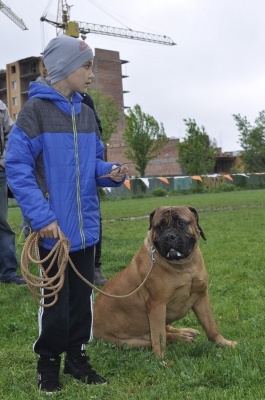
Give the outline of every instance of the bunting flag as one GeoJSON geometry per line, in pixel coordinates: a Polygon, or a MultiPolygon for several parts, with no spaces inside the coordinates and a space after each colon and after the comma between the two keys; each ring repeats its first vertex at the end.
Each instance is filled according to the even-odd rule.
{"type": "Polygon", "coordinates": [[[233,178],[228,174],[224,174],[223,176],[227,179],[233,181],[233,178]]]}
{"type": "Polygon", "coordinates": [[[149,179],[147,178],[138,178],[141,179],[141,180],[149,189],[149,179]]]}
{"type": "Polygon", "coordinates": [[[124,182],[124,185],[128,188],[126,189],[131,190],[130,180],[128,179],[127,178],[124,182]]]}
{"type": "Polygon", "coordinates": [[[167,178],[161,177],[159,177],[157,178],[167,184],[169,184],[169,182],[167,178]]]}
{"type": "Polygon", "coordinates": [[[197,180],[203,182],[203,181],[201,177],[202,176],[191,176],[191,179],[197,180]]]}

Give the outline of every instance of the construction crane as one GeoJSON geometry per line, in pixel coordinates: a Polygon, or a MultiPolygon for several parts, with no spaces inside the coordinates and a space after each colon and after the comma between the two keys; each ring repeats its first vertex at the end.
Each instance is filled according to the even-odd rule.
{"type": "Polygon", "coordinates": [[[28,29],[22,19],[21,19],[8,7],[1,1],[0,2],[0,10],[9,18],[17,25],[23,30],[28,30],[28,29]]]}
{"type": "Polygon", "coordinates": [[[93,33],[97,34],[108,35],[118,37],[143,41],[172,46],[176,44],[172,39],[166,36],[159,35],[136,31],[129,29],[120,28],[98,24],[89,23],[85,22],[71,21],[70,18],[70,7],[65,0],[58,0],[58,4],[57,21],[53,21],[47,18],[47,13],[39,19],[42,21],[45,21],[56,27],[57,31],[57,35],[64,34],[74,37],[78,38],[80,34],[85,35],[89,33],[93,33]],[[59,5],[61,1],[61,10],[59,5]]]}

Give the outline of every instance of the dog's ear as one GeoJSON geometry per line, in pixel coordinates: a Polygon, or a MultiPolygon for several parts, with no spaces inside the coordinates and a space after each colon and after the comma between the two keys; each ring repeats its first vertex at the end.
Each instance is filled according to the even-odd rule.
{"type": "Polygon", "coordinates": [[[155,209],[150,215],[149,218],[149,231],[152,227],[152,223],[153,217],[156,211],[155,209]]]}
{"type": "Polygon", "coordinates": [[[192,212],[195,217],[197,225],[197,228],[199,232],[201,237],[206,241],[206,238],[202,229],[199,224],[199,218],[197,210],[195,208],[188,206],[187,206],[190,211],[192,212]]]}

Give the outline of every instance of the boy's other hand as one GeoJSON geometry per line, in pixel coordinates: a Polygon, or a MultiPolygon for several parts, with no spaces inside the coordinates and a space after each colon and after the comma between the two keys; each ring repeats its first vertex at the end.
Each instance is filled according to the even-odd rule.
{"type": "Polygon", "coordinates": [[[59,235],[58,230],[58,228],[57,221],[53,221],[52,223],[44,227],[39,230],[40,236],[42,238],[48,238],[57,239],[59,235]]]}

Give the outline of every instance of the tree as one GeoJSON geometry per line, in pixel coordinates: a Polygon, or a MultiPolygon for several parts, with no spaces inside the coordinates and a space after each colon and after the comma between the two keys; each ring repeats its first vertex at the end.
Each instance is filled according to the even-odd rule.
{"type": "Polygon", "coordinates": [[[211,142],[209,137],[206,132],[203,125],[200,129],[196,124],[195,120],[189,119],[188,120],[184,119],[186,125],[186,129],[187,135],[182,142],[178,143],[178,149],[179,157],[178,161],[182,168],[190,175],[197,175],[205,174],[210,171],[214,168],[217,149],[214,142],[211,142]]]}
{"type": "Polygon", "coordinates": [[[89,89],[88,94],[92,97],[94,104],[96,110],[98,114],[101,121],[102,127],[102,139],[105,146],[110,138],[112,134],[117,132],[117,127],[119,119],[118,107],[115,102],[111,97],[104,95],[98,90],[89,89]]]}
{"type": "Polygon", "coordinates": [[[142,112],[141,108],[138,104],[133,108],[129,109],[126,118],[126,128],[123,136],[124,142],[127,147],[124,155],[136,165],[136,169],[140,174],[141,178],[145,176],[145,171],[147,166],[150,161],[158,156],[160,151],[168,141],[165,133],[163,123],[160,124],[151,116],[142,112]]]}
{"type": "Polygon", "coordinates": [[[241,158],[245,166],[247,172],[265,172],[265,112],[264,110],[259,113],[259,116],[255,120],[256,126],[251,126],[247,119],[239,114],[233,116],[240,134],[239,138],[239,142],[241,145],[243,150],[240,155],[241,158]]]}

